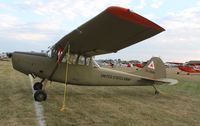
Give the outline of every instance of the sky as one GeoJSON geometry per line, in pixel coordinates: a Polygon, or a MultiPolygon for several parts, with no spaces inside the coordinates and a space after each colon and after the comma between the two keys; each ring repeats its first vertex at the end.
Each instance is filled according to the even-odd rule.
{"type": "Polygon", "coordinates": [[[149,19],[163,27],[166,31],[163,32],[153,37],[114,53],[104,55],[96,56],[96,59],[114,59],[131,60],[135,59],[145,61],[149,59],[153,56],[157,56],[161,58],[165,61],[178,62],[183,62],[191,60],[200,60],[200,0],[108,0],[43,0],[19,0],[15,1],[11,0],[0,0],[0,52],[27,51],[36,51],[47,50],[49,46],[53,45],[62,38],[62,37],[86,22],[110,6],[119,6],[131,9],[133,11],[149,19]]]}

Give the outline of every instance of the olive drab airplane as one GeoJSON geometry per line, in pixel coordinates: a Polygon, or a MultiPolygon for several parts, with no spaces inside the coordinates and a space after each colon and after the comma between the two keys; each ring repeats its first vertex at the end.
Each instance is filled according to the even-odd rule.
{"type": "Polygon", "coordinates": [[[147,19],[125,8],[111,6],[98,15],[92,19],[65,36],[54,45],[50,48],[51,55],[47,55],[40,53],[18,52],[14,52],[12,55],[12,60],[13,68],[27,75],[31,74],[33,77],[37,77],[41,78],[41,82],[36,82],[33,87],[37,91],[33,94],[36,101],[42,101],[46,100],[47,96],[45,89],[45,81],[53,81],[60,82],[73,85],[90,86],[153,86],[155,90],[155,94],[159,93],[155,86],[157,84],[170,84],[177,83],[177,81],[172,79],[166,79],[166,73],[165,66],[160,58],[154,57],[147,63],[143,70],[143,74],[139,76],[124,72],[103,68],[99,67],[96,63],[93,57],[97,55],[117,52],[119,50],[142,41],[155,35],[165,30],[158,25],[147,19]]]}

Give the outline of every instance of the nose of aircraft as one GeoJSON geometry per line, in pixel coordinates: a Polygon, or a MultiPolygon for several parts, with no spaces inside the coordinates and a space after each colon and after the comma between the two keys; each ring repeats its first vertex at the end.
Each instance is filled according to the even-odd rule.
{"type": "Polygon", "coordinates": [[[16,64],[17,66],[16,62],[17,64],[16,59],[16,53],[15,52],[9,55],[10,57],[11,59],[12,57],[12,64],[14,69],[16,69],[16,64]]]}
{"type": "Polygon", "coordinates": [[[11,55],[12,59],[12,65],[14,69],[19,71],[23,73],[27,72],[26,71],[25,66],[26,65],[23,61],[24,57],[23,58],[22,53],[16,52],[12,53],[12,57],[11,55]]]}

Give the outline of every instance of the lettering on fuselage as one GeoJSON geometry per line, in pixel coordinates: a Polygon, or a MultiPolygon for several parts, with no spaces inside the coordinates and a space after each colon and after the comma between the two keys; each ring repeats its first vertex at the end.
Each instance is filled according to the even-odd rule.
{"type": "Polygon", "coordinates": [[[101,77],[104,78],[112,79],[119,80],[130,81],[131,79],[126,77],[118,76],[111,75],[105,74],[101,74],[101,77]]]}

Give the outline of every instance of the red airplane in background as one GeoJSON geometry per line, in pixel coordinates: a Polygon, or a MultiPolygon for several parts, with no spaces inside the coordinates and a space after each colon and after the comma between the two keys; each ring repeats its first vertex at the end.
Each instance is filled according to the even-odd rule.
{"type": "MultiPolygon", "coordinates": [[[[184,63],[186,64],[180,65],[178,66],[179,70],[186,72],[187,72],[187,76],[188,75],[191,73],[200,73],[200,61],[190,61],[188,62],[184,63]]],[[[180,72],[177,72],[177,74],[180,74],[180,72]]]]}
{"type": "MultiPolygon", "coordinates": [[[[179,69],[180,70],[188,73],[186,74],[189,75],[191,73],[200,73],[200,66],[180,66],[178,67],[179,69]]],[[[180,72],[177,72],[177,74],[180,74],[180,72]]]]}
{"type": "Polygon", "coordinates": [[[147,63],[148,62],[143,62],[141,63],[136,63],[135,66],[137,67],[136,70],[138,70],[138,68],[142,69],[143,67],[144,69],[144,67],[147,63]]]}
{"type": "Polygon", "coordinates": [[[144,66],[144,64],[140,63],[136,63],[135,66],[139,68],[143,68],[144,66]]]}

